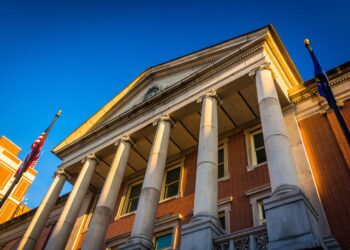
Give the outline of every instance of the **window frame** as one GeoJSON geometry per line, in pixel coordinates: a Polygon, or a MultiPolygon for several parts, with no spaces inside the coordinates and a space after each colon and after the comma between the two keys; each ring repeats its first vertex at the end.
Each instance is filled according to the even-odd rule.
{"type": "Polygon", "coordinates": [[[162,231],[158,232],[155,232],[153,236],[153,241],[154,247],[156,250],[155,246],[156,248],[156,242],[157,238],[163,236],[171,234],[172,235],[171,244],[170,248],[164,248],[167,250],[173,249],[174,245],[174,228],[170,228],[167,230],[162,231]]]}
{"type": "MultiPolygon", "coordinates": [[[[226,137],[225,139],[219,142],[218,147],[218,153],[222,148],[224,152],[224,176],[220,178],[218,178],[218,181],[224,181],[230,179],[229,169],[228,164],[228,140],[226,137]]],[[[218,169],[219,167],[219,161],[218,163],[218,169]]]]}
{"type": "MultiPolygon", "coordinates": [[[[263,132],[261,125],[257,125],[244,131],[246,144],[247,157],[248,161],[247,172],[251,171],[258,167],[263,166],[267,164],[267,160],[263,162],[259,163],[257,163],[256,149],[255,146],[254,140],[254,136],[263,132]]],[[[265,154],[266,154],[265,140],[264,142],[265,154]]]]}
{"type": "MultiPolygon", "coordinates": [[[[120,203],[117,215],[115,218],[115,220],[136,213],[137,209],[131,212],[126,212],[129,199],[132,187],[141,184],[143,185],[143,178],[139,180],[135,180],[131,182],[127,183],[127,189],[122,198],[120,203]]],[[[142,193],[142,189],[141,187],[141,191],[142,193]]],[[[141,196],[141,193],[140,194],[141,196]]]]}
{"type": "MultiPolygon", "coordinates": [[[[258,202],[265,199],[269,198],[272,194],[270,185],[268,183],[267,185],[261,186],[257,188],[245,192],[245,195],[249,197],[249,201],[252,207],[253,221],[253,223],[254,227],[258,226],[263,225],[261,222],[261,213],[258,202]]],[[[266,220],[265,223],[266,225],[266,220]]]]}
{"type": "Polygon", "coordinates": [[[227,197],[218,201],[218,216],[219,218],[219,214],[224,214],[225,218],[225,231],[228,233],[230,233],[230,215],[233,198],[234,197],[231,196],[227,197]]]}
{"type": "Polygon", "coordinates": [[[182,158],[182,159],[169,164],[166,168],[164,172],[164,174],[162,182],[162,186],[161,190],[160,199],[159,203],[165,202],[169,200],[175,199],[183,196],[183,187],[182,189],[183,181],[183,176],[184,170],[183,172],[184,164],[184,158],[182,158]],[[168,172],[173,170],[177,168],[180,168],[179,179],[179,187],[178,194],[170,197],[164,198],[165,190],[165,185],[167,174],[168,172]]]}

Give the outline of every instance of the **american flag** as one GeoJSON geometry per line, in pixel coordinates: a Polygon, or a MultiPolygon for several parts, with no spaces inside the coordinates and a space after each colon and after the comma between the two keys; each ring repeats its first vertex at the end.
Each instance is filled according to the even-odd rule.
{"type": "Polygon", "coordinates": [[[17,176],[22,169],[24,173],[29,168],[34,168],[38,161],[41,155],[40,153],[41,149],[42,148],[46,138],[45,134],[47,134],[44,132],[42,133],[41,133],[39,137],[35,140],[31,146],[31,152],[30,152],[22,163],[20,167],[16,172],[15,176],[17,176]]]}

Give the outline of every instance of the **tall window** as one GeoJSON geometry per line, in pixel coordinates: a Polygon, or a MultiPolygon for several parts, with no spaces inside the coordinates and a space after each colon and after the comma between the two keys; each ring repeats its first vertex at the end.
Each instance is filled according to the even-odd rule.
{"type": "Polygon", "coordinates": [[[218,153],[218,179],[220,179],[224,177],[225,175],[225,162],[224,151],[224,147],[220,147],[222,148],[219,148],[218,153]]]}
{"type": "Polygon", "coordinates": [[[173,237],[172,233],[167,233],[169,234],[166,234],[159,236],[155,238],[155,250],[170,250],[172,246],[172,237],[173,237]]]}
{"type": "Polygon", "coordinates": [[[266,217],[264,208],[263,199],[257,201],[258,209],[259,217],[259,221],[260,225],[266,224],[266,217]]]}
{"type": "Polygon", "coordinates": [[[253,142],[254,152],[254,157],[253,157],[255,165],[256,164],[258,164],[266,162],[267,159],[266,156],[264,141],[263,134],[261,130],[257,130],[259,131],[256,131],[251,134],[253,142]]]}
{"type": "Polygon", "coordinates": [[[226,230],[226,222],[225,211],[222,211],[224,212],[221,212],[218,214],[218,218],[220,222],[223,229],[226,230]]]}
{"type": "Polygon", "coordinates": [[[125,204],[127,204],[126,208],[125,213],[130,213],[136,210],[137,208],[138,203],[141,192],[142,187],[142,183],[141,183],[134,185],[130,186],[130,188],[127,203],[125,204]]]}
{"type": "Polygon", "coordinates": [[[166,171],[165,175],[165,179],[163,188],[163,192],[162,199],[165,199],[176,196],[179,194],[180,184],[180,179],[181,167],[177,167],[166,171]]]}

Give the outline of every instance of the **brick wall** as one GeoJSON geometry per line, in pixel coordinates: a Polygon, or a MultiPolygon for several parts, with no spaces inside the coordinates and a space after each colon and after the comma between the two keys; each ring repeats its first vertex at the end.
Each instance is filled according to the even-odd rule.
{"type": "MultiPolygon", "coordinates": [[[[300,121],[299,124],[303,139],[308,155],[321,200],[325,210],[330,226],[332,233],[345,250],[350,248],[350,173],[346,158],[350,155],[349,151],[344,150],[344,141],[339,126],[337,126],[335,117],[332,111],[328,111],[326,115],[318,114],[300,121]]],[[[350,124],[350,103],[348,100],[343,111],[348,123],[350,124]]]]}
{"type": "MultiPolygon", "coordinates": [[[[247,160],[245,140],[243,133],[239,133],[232,136],[228,140],[228,163],[230,178],[227,180],[219,182],[219,200],[231,196],[233,197],[230,219],[230,225],[231,231],[235,231],[253,226],[253,222],[252,209],[249,203],[249,199],[245,194],[246,191],[269,183],[269,179],[268,175],[267,166],[262,166],[250,172],[247,172],[247,160]]],[[[192,216],[194,203],[194,198],[196,175],[196,170],[197,152],[193,152],[185,157],[183,179],[183,197],[160,203],[158,207],[157,217],[161,217],[167,215],[176,215],[181,214],[183,219],[181,220],[180,225],[187,223],[192,216]]],[[[112,222],[109,226],[106,236],[106,240],[130,232],[132,227],[135,216],[132,214],[112,222]]],[[[123,183],[117,203],[116,214],[122,197],[127,187],[123,183]]],[[[176,240],[180,245],[180,239],[176,240]]]]}

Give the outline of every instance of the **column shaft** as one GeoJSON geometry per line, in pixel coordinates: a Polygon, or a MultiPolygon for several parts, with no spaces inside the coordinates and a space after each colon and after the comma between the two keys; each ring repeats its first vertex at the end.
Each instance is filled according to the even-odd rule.
{"type": "Polygon", "coordinates": [[[83,200],[85,196],[89,186],[94,170],[94,169],[97,164],[97,158],[91,155],[87,157],[82,169],[70,195],[53,231],[51,235],[47,245],[45,249],[49,250],[53,249],[57,250],[64,249],[76,220],[83,200]]]}
{"type": "Polygon", "coordinates": [[[60,193],[67,178],[67,176],[62,168],[55,173],[54,180],[36,212],[17,249],[34,249],[37,242],[41,234],[50,215],[60,193]]]}
{"type": "Polygon", "coordinates": [[[268,165],[272,191],[276,190],[277,187],[285,185],[300,186],[296,171],[295,165],[287,133],[287,130],[284,122],[283,115],[271,71],[266,68],[261,68],[256,71],[256,83],[261,121],[263,132],[268,165]]]}
{"type": "Polygon", "coordinates": [[[218,129],[217,106],[217,99],[214,92],[203,97],[202,112],[200,128],[198,151],[196,179],[195,193],[194,216],[201,214],[217,217],[218,186],[218,129]]]}
{"type": "Polygon", "coordinates": [[[131,146],[131,142],[129,138],[123,138],[118,144],[118,148],[115,155],[109,172],[101,193],[88,230],[87,235],[84,242],[83,249],[85,250],[92,249],[90,250],[104,249],[104,238],[114,210],[118,195],[121,184],[123,179],[126,167],[131,146]]]}
{"type": "Polygon", "coordinates": [[[170,118],[166,116],[159,120],[157,130],[152,147],[142,188],[137,210],[136,216],[131,235],[130,242],[142,242],[139,244],[152,247],[153,243],[152,244],[153,229],[156,217],[157,209],[160,197],[161,188],[166,162],[171,125],[172,125],[170,118]]]}

